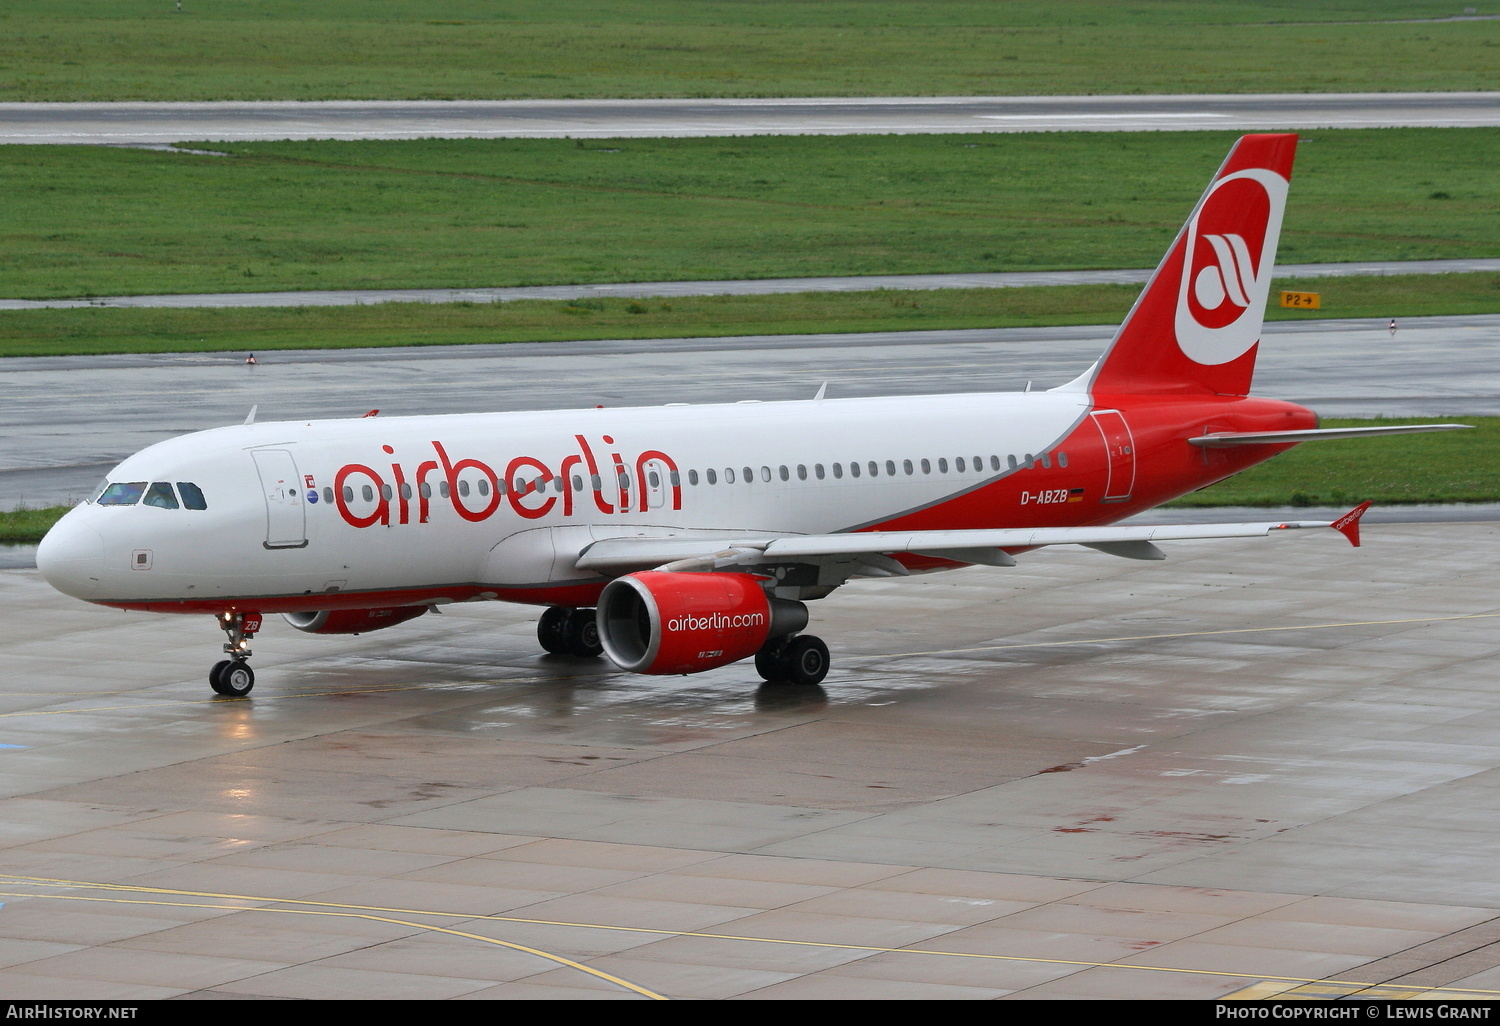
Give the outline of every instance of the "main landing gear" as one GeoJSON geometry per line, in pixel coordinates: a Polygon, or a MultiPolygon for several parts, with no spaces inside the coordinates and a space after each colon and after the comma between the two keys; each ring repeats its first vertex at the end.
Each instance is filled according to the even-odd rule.
{"type": "Polygon", "coordinates": [[[782,681],[807,686],[821,684],[830,669],[829,649],[821,639],[809,634],[771,639],[755,655],[756,671],[768,682],[782,681]]]}
{"type": "Polygon", "coordinates": [[[254,673],[247,661],[251,654],[250,643],[252,637],[261,628],[262,618],[260,613],[221,613],[217,618],[219,625],[229,639],[222,648],[229,658],[217,662],[209,673],[209,683],[216,693],[229,697],[245,697],[254,687],[254,673]]]}
{"type": "Polygon", "coordinates": [[[582,658],[596,658],[602,654],[603,647],[600,641],[594,609],[554,606],[548,608],[539,620],[537,630],[539,642],[546,652],[557,655],[569,655],[582,658]]]}

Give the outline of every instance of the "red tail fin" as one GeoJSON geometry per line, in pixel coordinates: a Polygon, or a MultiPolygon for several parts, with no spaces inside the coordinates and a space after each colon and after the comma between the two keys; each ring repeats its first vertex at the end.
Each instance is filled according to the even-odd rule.
{"type": "Polygon", "coordinates": [[[1090,390],[1100,393],[1186,393],[1248,394],[1269,290],[1297,138],[1294,134],[1245,135],[1236,143],[1122,325],[1093,375],[1090,390]]]}

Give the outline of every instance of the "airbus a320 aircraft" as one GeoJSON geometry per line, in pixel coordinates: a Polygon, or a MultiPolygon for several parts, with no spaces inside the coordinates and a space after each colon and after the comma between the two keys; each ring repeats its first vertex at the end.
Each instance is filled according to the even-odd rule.
{"type": "Polygon", "coordinates": [[[445,603],[493,599],[546,606],[537,633],[548,653],[608,657],[625,671],[687,675],[751,657],[765,679],[820,683],[830,667],[827,646],[806,633],[808,606],[856,577],[899,576],[972,564],[1014,566],[1016,556],[1041,546],[1074,543],[1133,559],[1162,559],[1159,540],[1256,536],[1288,528],[1335,527],[1357,545],[1360,507],[1336,521],[1141,527],[1108,525],[1243,470],[1303,441],[1458,426],[1318,430],[1316,414],[1293,403],[1248,397],[1296,143],[1294,134],[1244,136],[1232,149],[1101,359],[1078,378],[1049,391],[758,403],[264,423],[202,431],[151,446],[117,466],[97,494],[62,518],[38,548],[38,567],[53,587],[84,600],[124,609],[214,615],[229,638],[209,681],[219,694],[242,697],[253,687],[249,642],[269,612],[312,634],[357,633],[391,627],[445,603]]]}

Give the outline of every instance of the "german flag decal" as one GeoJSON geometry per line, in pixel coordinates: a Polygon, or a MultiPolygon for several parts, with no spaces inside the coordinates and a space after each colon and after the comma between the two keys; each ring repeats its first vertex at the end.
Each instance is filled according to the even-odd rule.
{"type": "Polygon", "coordinates": [[[1081,488],[1074,488],[1069,490],[1067,502],[1072,503],[1082,501],[1084,495],[1085,489],[1081,488]]]}

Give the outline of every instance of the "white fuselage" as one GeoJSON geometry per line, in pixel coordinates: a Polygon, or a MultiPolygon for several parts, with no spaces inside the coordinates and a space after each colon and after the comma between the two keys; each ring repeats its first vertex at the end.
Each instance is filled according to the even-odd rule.
{"type": "MultiPolygon", "coordinates": [[[[54,532],[52,566],[73,558],[78,571],[51,575],[64,590],[92,601],[198,611],[229,602],[315,609],[318,596],[401,602],[489,597],[548,602],[549,589],[603,580],[572,565],[589,541],[633,535],[823,534],[871,526],[938,505],[1041,464],[1090,414],[1088,394],[1063,391],[539,412],[248,424],[196,433],[148,447],[111,472],[110,482],[193,482],[206,497],[206,510],[88,503],[69,513],[54,532]]],[[[989,522],[952,526],[1002,526],[1033,522],[1024,490],[1016,508],[994,510],[989,522]]],[[[1099,460],[1081,451],[1073,454],[1078,477],[1099,460]]]]}

